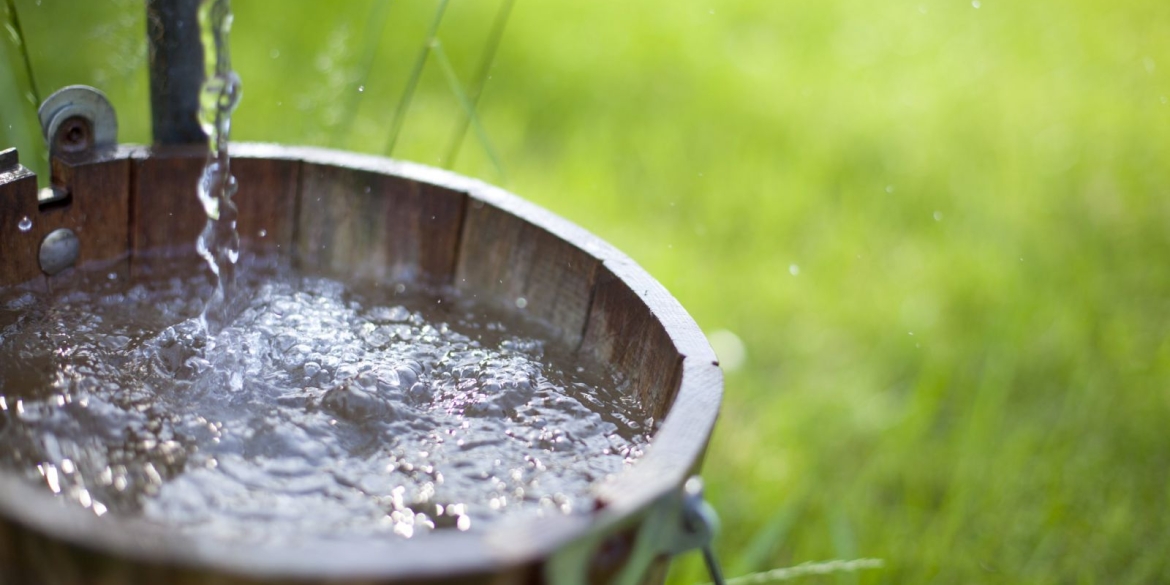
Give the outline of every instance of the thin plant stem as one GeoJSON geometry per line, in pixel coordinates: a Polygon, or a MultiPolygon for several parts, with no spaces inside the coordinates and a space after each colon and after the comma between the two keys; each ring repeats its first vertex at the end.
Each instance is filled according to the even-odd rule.
{"type": "Polygon", "coordinates": [[[833,560],[822,562],[808,562],[791,567],[781,568],[746,575],[726,580],[727,585],[758,585],[791,580],[807,576],[820,576],[833,574],[857,572],[862,570],[879,569],[885,566],[883,560],[865,558],[850,560],[833,560]]]}
{"type": "Polygon", "coordinates": [[[436,13],[418,56],[415,62],[402,96],[396,106],[391,125],[390,133],[386,149],[387,157],[392,155],[398,139],[405,117],[425,64],[448,4],[450,0],[440,0],[436,13]]]}
{"type": "Polygon", "coordinates": [[[473,119],[497,53],[505,28],[510,17],[515,0],[503,0],[495,18],[484,49],[479,67],[469,95],[471,107],[470,114],[460,118],[452,138],[444,160],[446,168],[452,168],[455,163],[468,129],[473,119]]]}
{"type": "Polygon", "coordinates": [[[14,0],[7,0],[8,15],[10,23],[20,45],[26,74],[33,100],[33,108],[38,108],[41,103],[41,98],[40,94],[33,71],[29,54],[28,44],[23,32],[18,13],[14,0]]]}
{"type": "Polygon", "coordinates": [[[503,183],[507,182],[506,172],[489,139],[487,134],[480,121],[473,104],[464,90],[439,40],[435,38],[432,49],[451,90],[455,95],[476,133],[494,167],[500,175],[503,183]]]}
{"type": "Polygon", "coordinates": [[[366,84],[373,67],[379,43],[389,19],[390,7],[392,3],[388,0],[375,0],[368,17],[364,34],[364,41],[365,49],[360,66],[360,71],[356,81],[359,90],[351,92],[347,106],[343,111],[344,118],[335,130],[332,142],[339,147],[343,141],[351,135],[353,123],[363,95],[362,89],[366,84]]]}

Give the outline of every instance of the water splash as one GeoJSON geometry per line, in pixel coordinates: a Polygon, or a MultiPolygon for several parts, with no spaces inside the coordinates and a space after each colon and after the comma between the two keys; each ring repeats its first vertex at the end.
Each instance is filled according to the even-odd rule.
{"type": "Polygon", "coordinates": [[[498,311],[451,291],[410,290],[358,283],[350,284],[283,271],[275,259],[241,262],[239,314],[216,333],[200,333],[192,316],[199,314],[211,284],[176,265],[157,274],[110,281],[101,271],[81,275],[93,279],[79,290],[45,294],[20,290],[0,291],[0,323],[15,322],[0,339],[0,466],[21,474],[66,501],[101,515],[138,518],[187,535],[276,547],[290,541],[420,537],[441,530],[487,531],[506,522],[590,512],[593,505],[591,486],[621,472],[641,456],[653,425],[622,378],[608,368],[542,337],[546,331],[519,312],[498,311]]]}
{"type": "Polygon", "coordinates": [[[231,116],[241,97],[241,85],[239,77],[231,68],[228,38],[232,22],[230,0],[202,0],[198,14],[204,52],[205,78],[200,97],[199,123],[209,140],[209,156],[197,186],[197,193],[209,220],[196,243],[197,252],[206,260],[216,280],[215,291],[200,318],[204,326],[213,333],[219,329],[230,319],[235,298],[236,265],[239,259],[240,242],[237,227],[237,208],[232,199],[238,188],[235,177],[231,174],[228,146],[230,136],[231,116]]]}

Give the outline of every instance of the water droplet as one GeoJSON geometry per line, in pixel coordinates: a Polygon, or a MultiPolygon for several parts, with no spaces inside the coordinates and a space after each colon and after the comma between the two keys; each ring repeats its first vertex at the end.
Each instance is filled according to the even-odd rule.
{"type": "Polygon", "coordinates": [[[18,229],[22,232],[27,232],[31,230],[33,223],[28,216],[24,216],[18,223],[18,229]]]}
{"type": "Polygon", "coordinates": [[[918,7],[918,11],[922,14],[926,14],[928,13],[928,9],[926,5],[921,3],[918,7]]]}
{"type": "Polygon", "coordinates": [[[528,302],[524,297],[518,297],[515,302],[516,307],[522,309],[527,308],[528,302]]]}
{"type": "Polygon", "coordinates": [[[788,269],[789,273],[793,276],[796,276],[800,274],[800,267],[796,264],[791,264],[788,269]]]}
{"type": "Polygon", "coordinates": [[[359,93],[364,92],[364,85],[358,87],[358,91],[359,93]]]}
{"type": "Polygon", "coordinates": [[[943,217],[943,215],[940,211],[936,211],[933,213],[933,217],[935,221],[942,221],[943,217]]]}
{"type": "Polygon", "coordinates": [[[896,188],[892,185],[887,185],[885,188],[885,192],[890,194],[894,193],[895,189],[896,188]]]}
{"type": "Polygon", "coordinates": [[[725,329],[714,331],[708,335],[708,339],[719,360],[721,368],[727,372],[735,371],[741,368],[746,359],[746,348],[743,342],[735,333],[725,329]]]}
{"type": "Polygon", "coordinates": [[[259,230],[258,235],[260,238],[264,238],[267,236],[267,232],[268,233],[266,229],[263,229],[259,230]]]}
{"type": "Polygon", "coordinates": [[[111,272],[107,274],[107,279],[111,281],[117,280],[118,276],[115,272],[111,272]]]}
{"type": "Polygon", "coordinates": [[[272,59],[276,59],[280,57],[280,53],[281,54],[279,49],[273,49],[270,51],[270,55],[272,59]]]}
{"type": "Polygon", "coordinates": [[[978,0],[973,0],[971,4],[975,9],[979,9],[981,6],[981,2],[978,0]]]}

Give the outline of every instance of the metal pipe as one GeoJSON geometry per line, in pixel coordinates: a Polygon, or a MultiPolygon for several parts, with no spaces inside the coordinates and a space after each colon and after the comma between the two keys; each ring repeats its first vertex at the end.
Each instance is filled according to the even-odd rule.
{"type": "Polygon", "coordinates": [[[199,0],[146,0],[153,143],[156,145],[166,145],[206,143],[207,139],[198,122],[199,98],[204,76],[203,51],[198,20],[199,0]]]}

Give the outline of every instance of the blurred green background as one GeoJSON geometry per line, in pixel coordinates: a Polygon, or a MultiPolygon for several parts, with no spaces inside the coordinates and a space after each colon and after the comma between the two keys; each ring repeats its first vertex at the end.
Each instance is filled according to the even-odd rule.
{"type": "MultiPolygon", "coordinates": [[[[500,166],[470,131],[455,162],[446,157],[463,112],[433,54],[424,71],[393,155],[442,166],[505,185],[600,235],[634,257],[673,292],[714,340],[728,368],[725,404],[704,470],[712,499],[725,523],[717,546],[729,575],[829,559],[878,558],[886,568],[799,579],[808,583],[1146,583],[1170,580],[1170,90],[1170,2],[1063,0],[721,1],[519,0],[513,11],[478,109],[500,166]]],[[[334,2],[234,0],[233,59],[245,86],[232,137],[385,153],[394,111],[435,13],[436,2],[334,2]]],[[[88,83],[107,91],[119,112],[122,142],[149,141],[142,1],[16,0],[41,94],[67,84],[88,83]]],[[[471,87],[500,2],[459,0],[450,5],[437,35],[458,79],[471,87]]],[[[17,145],[31,165],[40,142],[18,49],[6,30],[0,49],[0,145],[17,145]]],[[[676,562],[673,583],[706,581],[698,558],[676,562]]]]}

